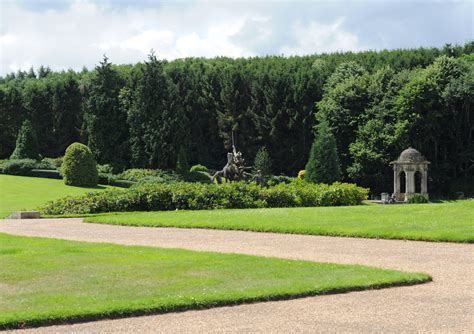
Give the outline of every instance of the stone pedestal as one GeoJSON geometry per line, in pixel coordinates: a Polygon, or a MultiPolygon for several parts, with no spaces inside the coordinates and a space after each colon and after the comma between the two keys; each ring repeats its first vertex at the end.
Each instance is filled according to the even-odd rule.
{"type": "Polygon", "coordinates": [[[40,218],[40,213],[36,211],[16,211],[18,212],[14,212],[7,218],[10,219],[36,219],[40,218]]]}

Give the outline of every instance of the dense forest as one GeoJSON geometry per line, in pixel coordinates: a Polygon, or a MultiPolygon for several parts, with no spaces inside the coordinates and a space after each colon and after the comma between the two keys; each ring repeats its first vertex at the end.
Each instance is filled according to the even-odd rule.
{"type": "Polygon", "coordinates": [[[342,179],[370,187],[374,193],[392,190],[392,174],[389,162],[397,158],[401,151],[409,146],[416,148],[430,161],[430,191],[439,193],[462,190],[468,191],[474,187],[474,41],[461,46],[447,45],[443,48],[427,48],[324,54],[299,57],[268,56],[243,59],[220,58],[208,59],[195,58],[161,61],[152,52],[146,61],[133,65],[113,65],[106,57],[92,70],[54,72],[47,67],[9,74],[0,78],[0,159],[7,159],[13,152],[18,131],[24,120],[30,120],[37,133],[39,150],[43,157],[63,156],[66,146],[76,141],[88,144],[99,163],[112,165],[117,170],[129,167],[175,169],[178,157],[185,156],[189,164],[202,164],[212,168],[221,168],[226,160],[226,151],[231,148],[233,132],[237,147],[251,165],[259,148],[266,147],[272,160],[272,174],[296,175],[306,165],[319,116],[323,116],[335,137],[342,179]]]}

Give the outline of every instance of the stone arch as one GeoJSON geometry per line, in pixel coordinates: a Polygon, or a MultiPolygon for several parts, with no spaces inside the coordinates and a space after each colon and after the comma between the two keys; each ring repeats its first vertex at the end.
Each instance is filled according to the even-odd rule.
{"type": "Polygon", "coordinates": [[[423,176],[421,171],[417,170],[414,175],[414,187],[415,193],[422,193],[422,188],[423,176]]]}
{"type": "Polygon", "coordinates": [[[400,172],[398,176],[399,180],[400,191],[399,192],[403,194],[406,193],[406,172],[404,170],[400,171],[400,172]]]}

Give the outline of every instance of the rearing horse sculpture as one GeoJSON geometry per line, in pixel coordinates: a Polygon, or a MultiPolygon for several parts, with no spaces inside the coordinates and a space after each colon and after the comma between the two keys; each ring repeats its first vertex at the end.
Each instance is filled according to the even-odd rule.
{"type": "Polygon", "coordinates": [[[227,163],[222,170],[218,171],[213,175],[212,179],[217,181],[219,184],[222,183],[222,177],[231,182],[234,181],[241,181],[245,179],[248,179],[250,174],[244,171],[251,167],[244,167],[244,160],[241,153],[236,151],[235,147],[233,147],[233,153],[228,152],[227,156],[228,160],[227,163]]]}

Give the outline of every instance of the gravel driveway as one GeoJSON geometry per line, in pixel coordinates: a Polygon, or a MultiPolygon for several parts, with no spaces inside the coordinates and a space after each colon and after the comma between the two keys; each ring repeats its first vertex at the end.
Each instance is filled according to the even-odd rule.
{"type": "Polygon", "coordinates": [[[267,333],[322,332],[446,332],[474,332],[474,244],[464,244],[326,237],[233,231],[188,229],[129,227],[84,223],[79,219],[45,219],[41,220],[0,220],[0,232],[28,236],[37,236],[96,242],[107,242],[128,245],[140,245],[238,253],[336,263],[359,264],[410,271],[422,271],[433,275],[433,282],[415,286],[314,297],[283,301],[259,303],[197,311],[101,321],[80,324],[23,330],[22,333],[118,333],[123,332],[146,333],[158,333],[263,332],[267,333]]]}

